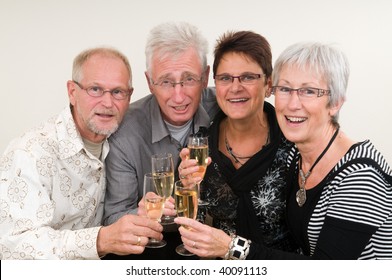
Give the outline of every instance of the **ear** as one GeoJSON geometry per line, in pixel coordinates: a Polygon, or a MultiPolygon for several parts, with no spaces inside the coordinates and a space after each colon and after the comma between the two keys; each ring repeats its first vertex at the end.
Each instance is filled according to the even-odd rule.
{"type": "Polygon", "coordinates": [[[272,81],[270,77],[269,77],[266,82],[266,86],[265,84],[266,89],[265,93],[265,97],[268,98],[271,96],[272,85],[272,81]]]}
{"type": "Polygon", "coordinates": [[[207,88],[209,79],[210,68],[209,64],[206,69],[202,75],[203,75],[203,88],[207,88]]]}
{"type": "Polygon", "coordinates": [[[76,86],[74,82],[70,80],[68,80],[67,83],[67,88],[70,105],[71,103],[74,107],[76,100],[76,86]]]}
{"type": "Polygon", "coordinates": [[[149,89],[152,94],[154,94],[153,89],[153,85],[149,76],[148,72],[146,71],[145,70],[145,75],[149,89]]]}
{"type": "Polygon", "coordinates": [[[343,100],[339,100],[337,104],[333,106],[332,105],[329,109],[329,113],[331,117],[336,115],[340,110],[344,102],[343,100]]]}

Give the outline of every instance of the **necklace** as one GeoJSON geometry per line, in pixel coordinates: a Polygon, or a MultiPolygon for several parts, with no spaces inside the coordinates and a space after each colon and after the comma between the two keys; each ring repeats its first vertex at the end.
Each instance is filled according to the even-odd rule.
{"type": "Polygon", "coordinates": [[[251,158],[253,156],[243,156],[235,155],[230,146],[227,139],[226,134],[225,136],[225,147],[230,156],[234,159],[235,163],[238,163],[242,165],[244,164],[239,160],[246,160],[251,158]]]}
{"type": "MultiPolygon", "coordinates": [[[[243,163],[241,161],[250,159],[254,154],[250,156],[243,156],[235,155],[232,148],[229,143],[226,134],[226,129],[225,127],[224,134],[225,146],[226,150],[229,154],[234,160],[234,162],[240,164],[241,166],[245,163],[243,163]]],[[[262,146],[262,148],[269,143],[270,136],[268,131],[267,139],[265,145],[262,146]]]]}
{"type": "Polygon", "coordinates": [[[307,173],[304,173],[302,169],[302,158],[300,155],[299,162],[299,174],[301,178],[299,189],[296,194],[296,200],[299,206],[300,207],[301,207],[305,204],[306,200],[306,191],[305,187],[306,181],[311,174],[312,171],[316,165],[318,163],[328,150],[334,141],[337,136],[339,129],[339,127],[338,127],[329,142],[325,149],[322,152],[313,164],[307,173]]]}

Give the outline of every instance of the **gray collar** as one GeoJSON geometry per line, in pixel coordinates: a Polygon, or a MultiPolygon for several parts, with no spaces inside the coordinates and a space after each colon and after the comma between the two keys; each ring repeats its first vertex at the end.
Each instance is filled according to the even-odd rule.
{"type": "MultiPolygon", "coordinates": [[[[151,118],[152,122],[152,143],[159,142],[164,138],[169,136],[170,138],[170,133],[162,117],[158,103],[154,95],[150,105],[151,118]]],[[[194,121],[190,128],[193,133],[198,131],[200,126],[209,127],[210,118],[209,118],[208,114],[200,104],[199,107],[194,117],[194,121]]]]}

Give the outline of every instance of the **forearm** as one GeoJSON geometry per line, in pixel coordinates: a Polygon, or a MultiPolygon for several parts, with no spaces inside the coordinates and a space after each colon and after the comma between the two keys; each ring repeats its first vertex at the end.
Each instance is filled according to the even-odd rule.
{"type": "Polygon", "coordinates": [[[19,234],[13,234],[18,229],[12,228],[10,224],[2,226],[0,243],[3,259],[90,259],[99,259],[96,246],[96,242],[99,228],[97,227],[72,231],[70,230],[55,230],[49,227],[42,227],[31,230],[24,231],[19,234]],[[3,231],[8,229],[8,233],[3,235],[3,231]]]}

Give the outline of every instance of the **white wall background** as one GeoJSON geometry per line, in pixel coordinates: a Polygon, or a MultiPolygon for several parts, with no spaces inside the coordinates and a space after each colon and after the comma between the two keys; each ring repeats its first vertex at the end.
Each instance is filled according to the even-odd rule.
{"type": "MultiPolygon", "coordinates": [[[[131,100],[137,100],[149,93],[144,76],[145,65],[144,48],[147,33],[154,26],[165,21],[187,21],[198,26],[206,36],[210,44],[209,62],[212,66],[212,50],[216,39],[226,30],[252,30],[265,36],[271,43],[274,61],[285,47],[298,41],[315,40],[336,44],[348,54],[351,65],[348,99],[341,112],[340,122],[344,131],[355,140],[371,139],[392,165],[392,147],[391,143],[392,129],[392,83],[392,0],[267,0],[217,0],[213,1],[147,0],[140,1],[122,0],[0,0],[0,95],[1,99],[0,120],[0,154],[11,139],[21,134],[27,129],[56,114],[67,104],[66,81],[71,78],[72,59],[83,49],[103,45],[115,46],[129,57],[133,70],[135,92],[131,100]]],[[[211,77],[209,85],[214,85],[211,77]]]]}

